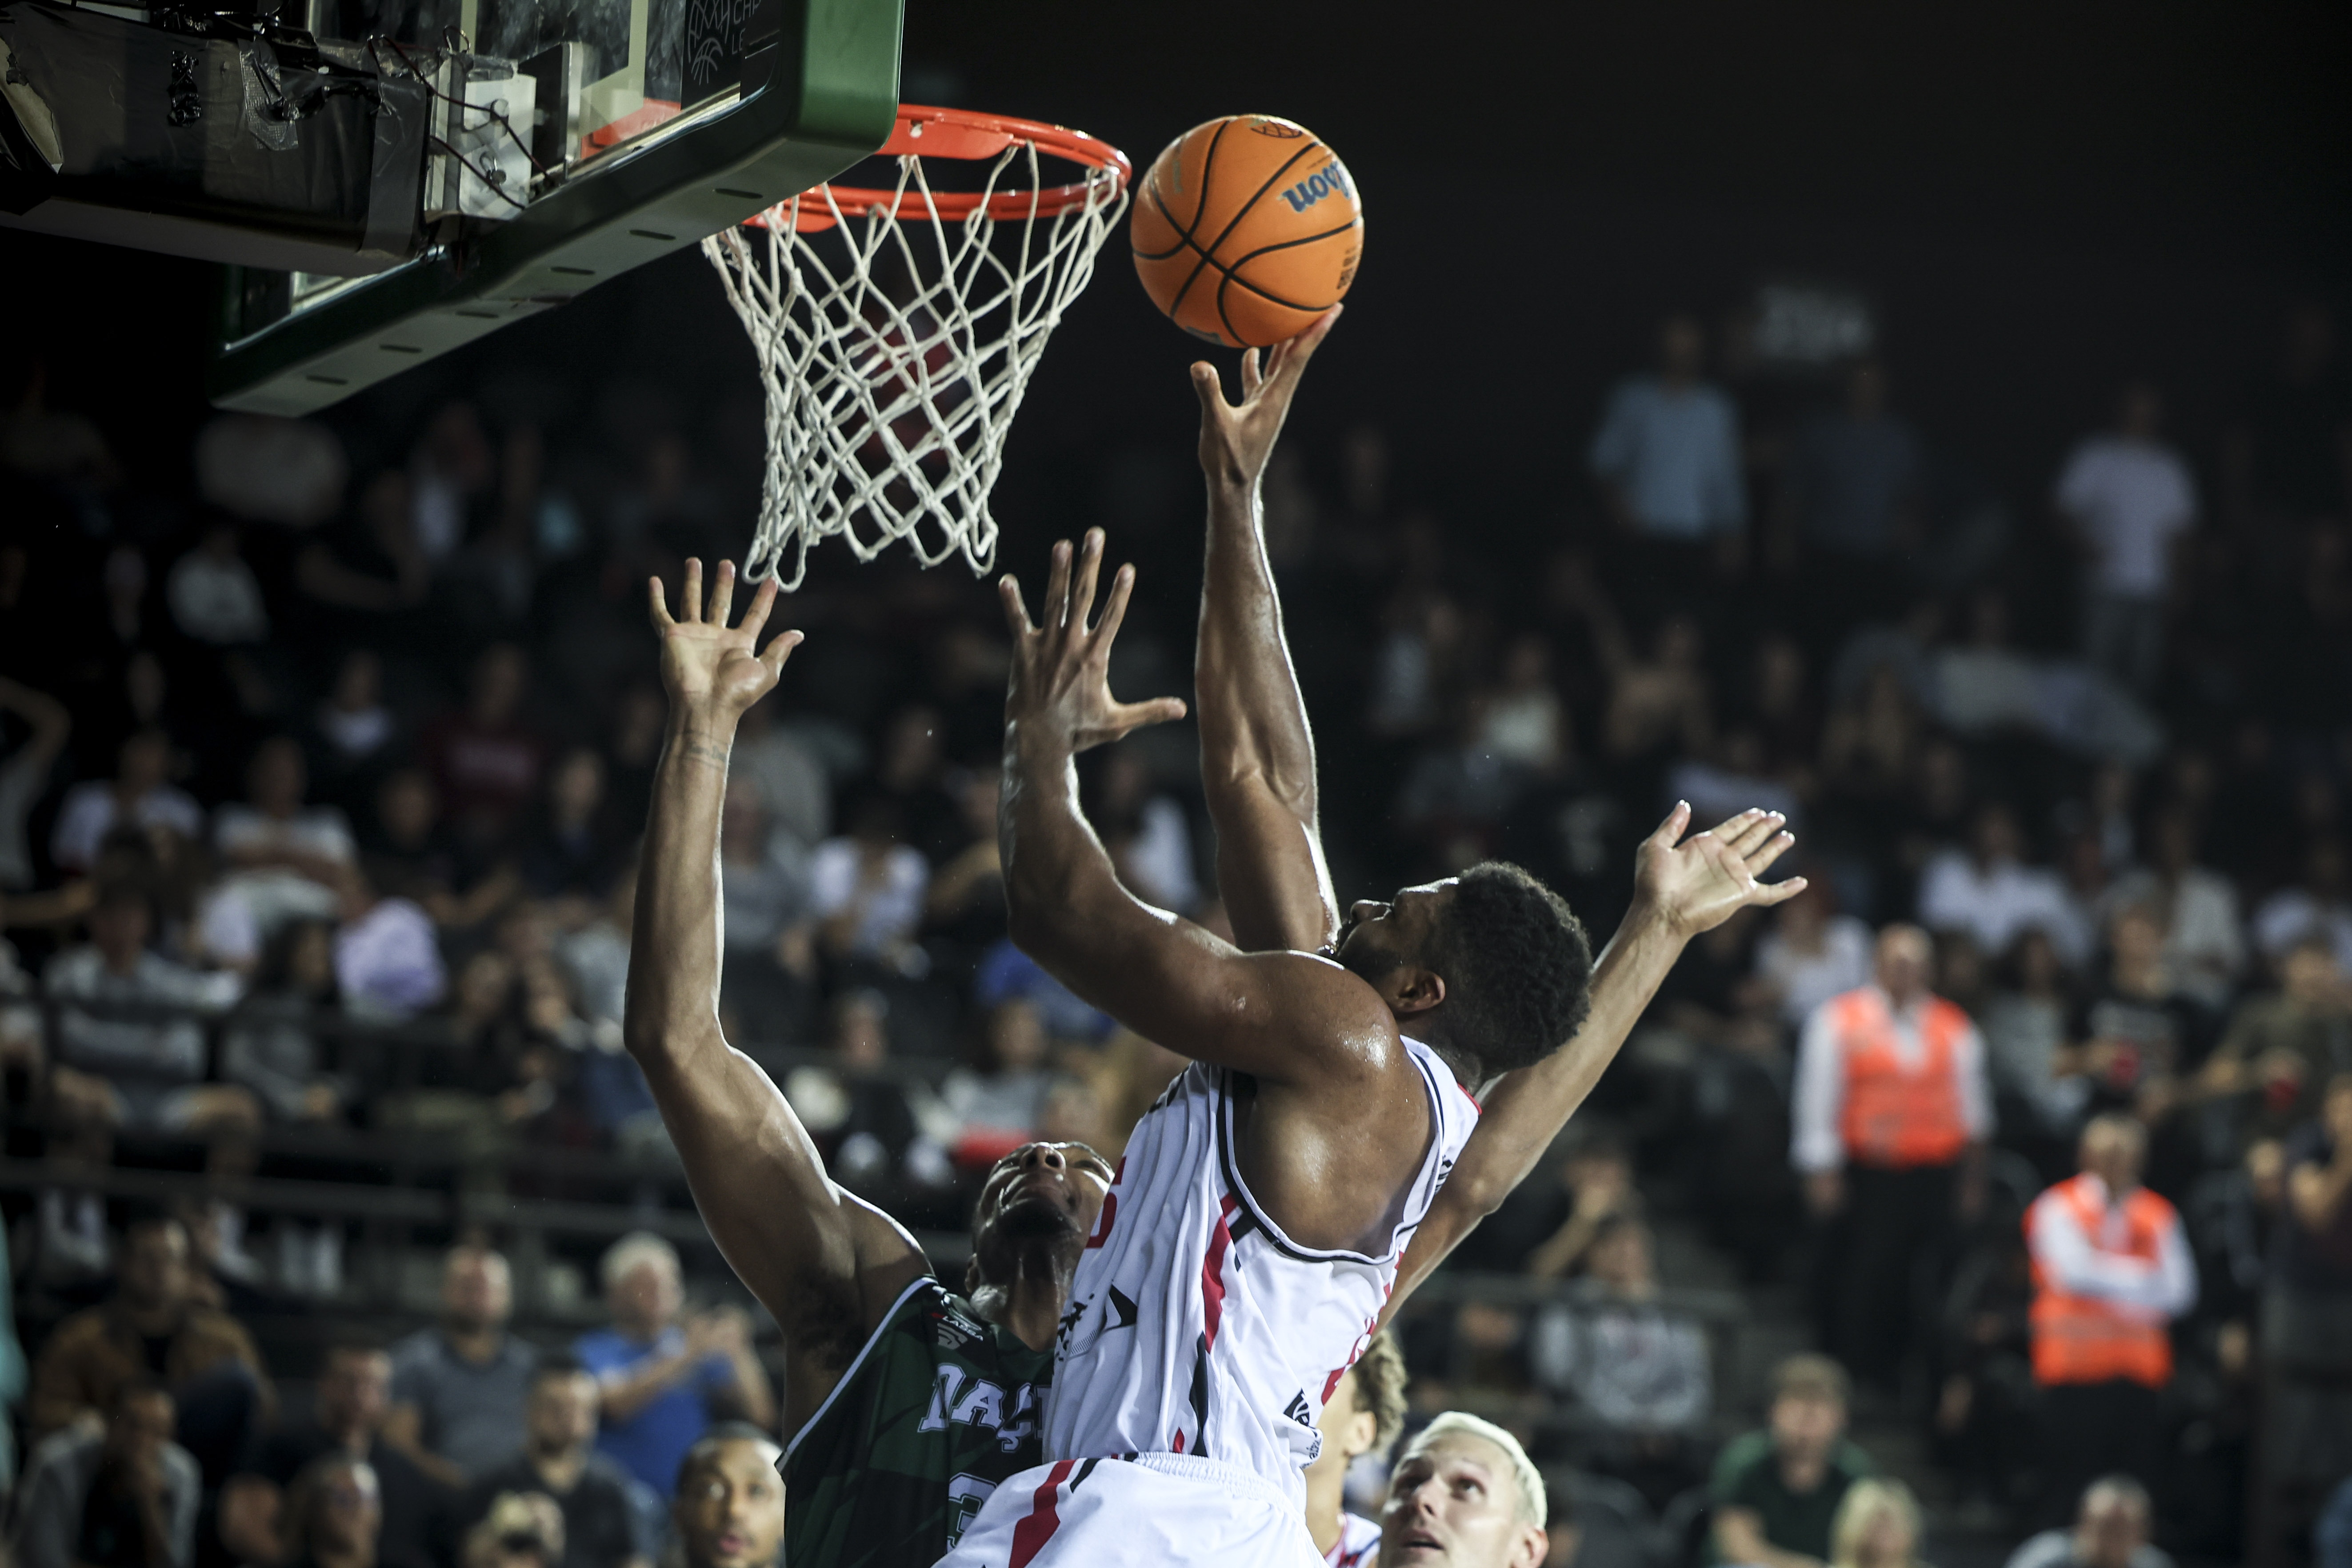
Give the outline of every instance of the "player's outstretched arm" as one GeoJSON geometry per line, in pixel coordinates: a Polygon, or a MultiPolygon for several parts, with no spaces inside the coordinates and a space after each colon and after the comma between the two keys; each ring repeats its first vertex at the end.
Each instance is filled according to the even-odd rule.
{"type": "Polygon", "coordinates": [[[1014,647],[1007,706],[1000,841],[1012,934],[1017,944],[1073,991],[1139,1033],[1186,1057],[1239,1068],[1334,1102],[1405,1064],[1391,1016],[1376,993],[1336,964],[1298,952],[1244,953],[1198,926],[1142,903],[1121,887],[1102,845],[1077,807],[1075,754],[1185,711],[1177,698],[1121,704],[1108,690],[1107,660],[1135,581],[1131,566],[1118,569],[1098,622],[1088,625],[1105,541],[1095,529],[1076,553],[1066,541],[1055,545],[1041,625],[1032,625],[1013,577],[1000,584],[1014,647]]]}
{"type": "Polygon", "coordinates": [[[1320,841],[1316,763],[1311,731],[1290,658],[1262,529],[1261,480],[1304,369],[1340,313],[1335,306],[1305,332],[1261,355],[1253,348],[1242,357],[1242,401],[1228,403],[1216,367],[1203,361],[1191,367],[1202,414],[1199,455],[1208,491],[1207,535],[1195,668],[1203,789],[1216,834],[1218,886],[1239,947],[1246,951],[1322,949],[1338,934],[1337,905],[1320,841]]]}
{"type": "Polygon", "coordinates": [[[1803,877],[1769,885],[1757,880],[1793,843],[1779,815],[1750,809],[1710,830],[1684,838],[1692,814],[1686,803],[1678,805],[1638,851],[1635,894],[1628,912],[1596,965],[1588,1016],[1570,1041],[1546,1060],[1507,1075],[1487,1097],[1480,1121],[1401,1262],[1395,1289],[1382,1314],[1383,1323],[1444,1257],[1529,1173],[1605,1070],[1691,939],[1721,924],[1742,908],[1779,904],[1804,889],[1803,877]]]}
{"type": "Polygon", "coordinates": [[[736,574],[722,561],[706,606],[700,562],[688,561],[679,614],[672,617],[658,578],[648,584],[670,715],[643,847],[624,1024],[625,1043],[643,1070],[684,1163],[699,1212],[726,1258],[782,1328],[791,1365],[787,1416],[811,1413],[895,1297],[928,1268],[919,1248],[897,1224],[830,1182],[810,1137],[765,1071],[725,1041],[716,1015],[722,936],[718,849],[728,762],[740,715],[773,688],[801,634],[789,630],[756,646],[777,594],[773,581],[761,584],[740,626],[728,626],[736,574]]]}

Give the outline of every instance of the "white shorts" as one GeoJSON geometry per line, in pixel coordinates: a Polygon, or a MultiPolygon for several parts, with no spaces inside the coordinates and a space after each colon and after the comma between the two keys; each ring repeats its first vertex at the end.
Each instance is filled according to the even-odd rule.
{"type": "Polygon", "coordinates": [[[1166,1564],[1216,1564],[1216,1568],[1323,1568],[1300,1510],[1291,1492],[1259,1475],[1215,1461],[1166,1453],[1146,1453],[1126,1459],[1063,1460],[1021,1472],[1000,1483],[938,1568],[1026,1568],[1048,1564],[1084,1564],[1087,1568],[1154,1568],[1166,1564]]]}

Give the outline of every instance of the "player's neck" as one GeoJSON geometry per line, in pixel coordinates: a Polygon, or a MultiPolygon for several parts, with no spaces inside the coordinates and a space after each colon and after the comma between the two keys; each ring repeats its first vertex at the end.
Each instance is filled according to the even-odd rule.
{"type": "Polygon", "coordinates": [[[1318,1552],[1328,1556],[1343,1533],[1342,1510],[1347,1466],[1308,1468],[1305,1473],[1305,1517],[1318,1552]]]}
{"type": "Polygon", "coordinates": [[[1045,1351],[1054,1347],[1067,1286],[1067,1280],[1026,1277],[995,1294],[995,1319],[1033,1351],[1045,1351]]]}

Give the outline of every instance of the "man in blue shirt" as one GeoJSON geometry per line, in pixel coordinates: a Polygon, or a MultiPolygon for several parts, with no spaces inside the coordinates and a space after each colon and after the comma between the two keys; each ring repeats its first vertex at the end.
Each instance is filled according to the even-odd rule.
{"type": "Polygon", "coordinates": [[[772,1427],[777,1414],[770,1381],[751,1347],[748,1318],[730,1307],[680,1321],[684,1300],[677,1254],[667,1240],[642,1231],[624,1237],[606,1253],[600,1270],[614,1327],[583,1336],[574,1347],[580,1362],[598,1379],[604,1407],[596,1447],[620,1468],[665,1497],[673,1491],[681,1460],[716,1419],[742,1418],[765,1430],[772,1427]]]}
{"type": "Polygon", "coordinates": [[[1685,314],[1667,320],[1660,337],[1660,369],[1654,374],[1630,377],[1613,389],[1589,459],[1619,524],[1646,539],[1696,543],[1739,534],[1747,523],[1737,410],[1728,395],[1701,379],[1705,342],[1698,321],[1685,314]]]}

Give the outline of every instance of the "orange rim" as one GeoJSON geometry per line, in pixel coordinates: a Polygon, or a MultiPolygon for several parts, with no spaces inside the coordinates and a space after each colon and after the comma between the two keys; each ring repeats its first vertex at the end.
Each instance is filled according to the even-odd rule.
{"type": "MultiPolygon", "coordinates": [[[[984,205],[989,218],[1003,220],[1054,216],[1093,201],[1114,199],[1131,179],[1131,162],[1117,148],[1084,132],[1012,117],[948,108],[901,105],[893,132],[875,156],[915,155],[971,161],[993,159],[1018,142],[1034,144],[1038,153],[1112,174],[1110,197],[1102,196],[1098,182],[1083,181],[1056,186],[994,193],[906,191],[820,184],[771,212],[795,207],[793,226],[798,232],[816,232],[835,226],[835,205],[844,216],[887,216],[898,221],[929,218],[949,222],[961,221],[984,205]]],[[[769,213],[748,221],[766,226],[769,213]]]]}

